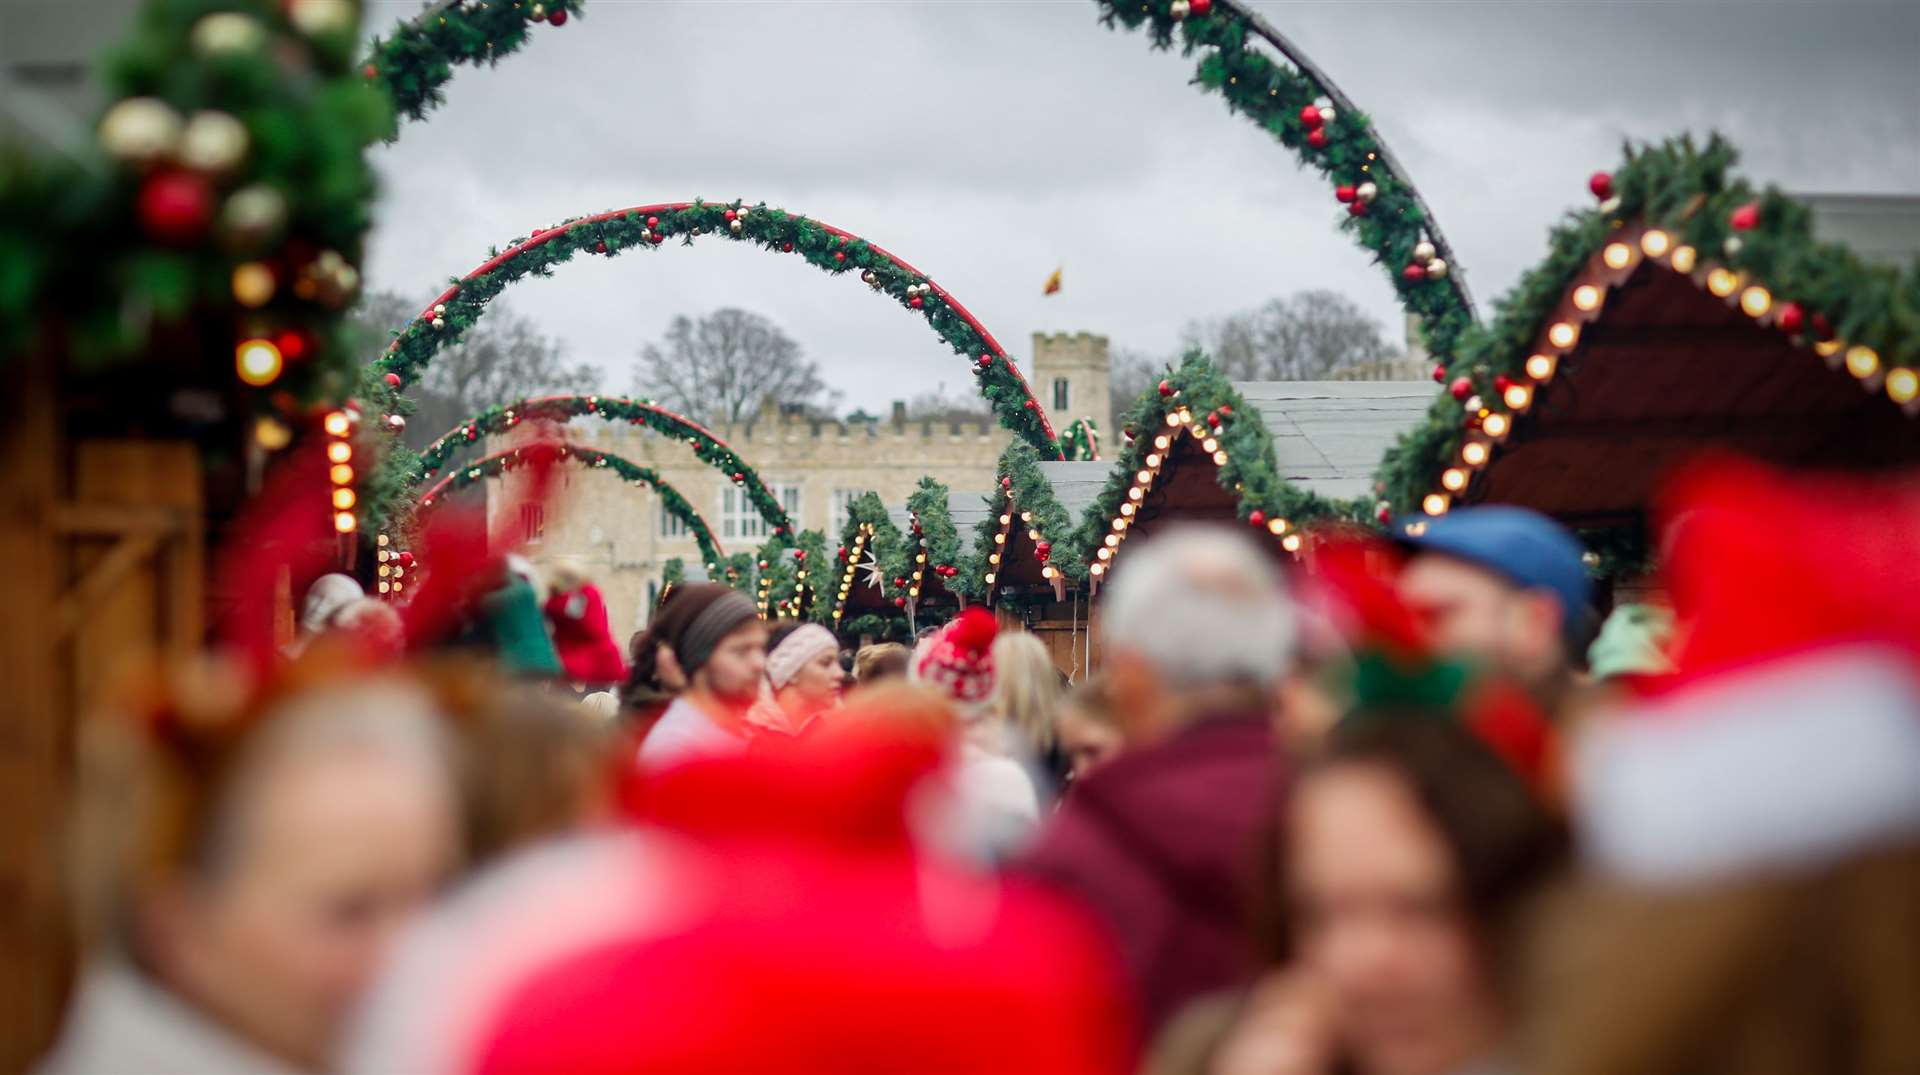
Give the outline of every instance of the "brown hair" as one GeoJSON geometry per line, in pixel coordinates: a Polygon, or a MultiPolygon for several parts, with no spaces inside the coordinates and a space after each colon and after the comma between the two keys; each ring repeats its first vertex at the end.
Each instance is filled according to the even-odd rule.
{"type": "Polygon", "coordinates": [[[885,642],[862,646],[855,656],[853,671],[855,682],[863,686],[894,677],[903,677],[907,674],[912,652],[901,643],[885,642]]]}
{"type": "Polygon", "coordinates": [[[469,765],[466,813],[472,857],[479,862],[537,839],[569,832],[611,803],[615,771],[610,749],[617,738],[607,723],[596,718],[579,703],[543,688],[521,687],[493,693],[469,720],[469,765]]]}

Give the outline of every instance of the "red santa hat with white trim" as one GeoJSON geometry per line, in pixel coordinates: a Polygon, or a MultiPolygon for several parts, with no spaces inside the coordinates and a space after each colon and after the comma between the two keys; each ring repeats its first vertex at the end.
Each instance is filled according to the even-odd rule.
{"type": "Polygon", "coordinates": [[[1680,622],[1674,674],[1647,685],[1632,712],[1597,721],[1576,748],[1573,764],[1575,814],[1586,856],[1603,874],[1638,884],[1669,885],[1809,871],[1875,848],[1920,843],[1920,530],[1920,482],[1790,477],[1754,465],[1722,462],[1696,469],[1675,483],[1663,505],[1671,526],[1666,576],[1680,622]]]}

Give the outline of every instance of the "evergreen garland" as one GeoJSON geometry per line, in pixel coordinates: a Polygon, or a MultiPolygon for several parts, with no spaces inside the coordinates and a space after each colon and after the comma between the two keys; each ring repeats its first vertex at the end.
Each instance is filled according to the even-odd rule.
{"type": "Polygon", "coordinates": [[[825,535],[817,530],[807,530],[800,533],[790,549],[783,540],[771,540],[759,550],[756,566],[759,571],[757,599],[763,618],[783,619],[808,617],[811,608],[818,605],[818,587],[820,575],[827,563],[825,535]]]}
{"type": "Polygon", "coordinates": [[[421,497],[419,508],[428,508],[445,493],[456,491],[483,480],[499,477],[520,466],[551,460],[572,461],[589,468],[611,470],[625,482],[650,486],[660,497],[667,510],[684,523],[692,534],[711,575],[717,573],[722,562],[722,553],[702,515],[676,489],[651,468],[643,467],[617,455],[579,446],[540,443],[521,446],[475,460],[450,473],[421,497]]]}
{"type": "Polygon", "coordinates": [[[886,565],[898,559],[902,537],[877,493],[867,492],[856,498],[850,506],[833,563],[834,601],[816,601],[812,611],[815,619],[830,626],[843,635],[861,633],[844,626],[844,602],[838,598],[839,588],[862,585],[858,574],[861,560],[852,554],[863,528],[871,531],[866,543],[866,550],[881,568],[880,589],[882,597],[893,597],[897,606],[904,606],[905,590],[891,583],[896,576],[887,574],[886,565]]]}
{"type": "Polygon", "coordinates": [[[1015,516],[1009,527],[1035,529],[1051,547],[1050,562],[1070,583],[1086,579],[1087,563],[1069,552],[1075,533],[1075,520],[1058,500],[1051,482],[1039,469],[1040,459],[1029,445],[1012,440],[1000,458],[996,470],[1000,494],[986,498],[990,513],[976,525],[974,546],[961,566],[960,576],[948,583],[971,599],[987,601],[990,591],[984,575],[1001,571],[1007,564],[993,565],[989,559],[992,553],[1005,551],[993,539],[1003,528],[999,517],[1011,513],[1015,516]],[[1031,522],[1018,518],[1021,514],[1031,515],[1031,522]]]}
{"type": "MultiPolygon", "coordinates": [[[[1541,328],[1589,262],[1617,229],[1634,220],[1659,227],[1698,252],[1699,266],[1723,265],[1770,289],[1775,304],[1798,303],[1810,327],[1824,321],[1836,339],[1874,348],[1883,366],[1920,367],[1920,261],[1901,269],[1867,263],[1842,246],[1814,241],[1808,208],[1771,187],[1759,190],[1729,173],[1738,156],[1734,148],[1716,133],[1702,148],[1688,135],[1655,144],[1626,146],[1624,164],[1611,175],[1611,201],[1594,208],[1572,211],[1551,231],[1548,254],[1496,304],[1496,316],[1461,339],[1454,370],[1470,378],[1485,407],[1502,413],[1509,410],[1492,383],[1499,375],[1521,380],[1541,328]],[[1737,230],[1730,221],[1736,210],[1752,206],[1755,226],[1737,230]]],[[[1402,435],[1385,456],[1377,478],[1386,510],[1416,512],[1424,496],[1436,488],[1439,473],[1454,463],[1467,432],[1462,405],[1443,390],[1422,424],[1402,435]]]]}
{"type": "Polygon", "coordinates": [[[662,567],[662,584],[663,590],[679,584],[685,581],[685,565],[683,560],[677,556],[666,560],[662,567]]]}
{"type": "Polygon", "coordinates": [[[361,73],[387,92],[399,112],[416,121],[444,102],[442,87],[452,77],[454,64],[496,64],[500,58],[517,50],[528,39],[530,22],[548,22],[557,27],[566,24],[569,15],[581,15],[584,0],[442,0],[412,19],[398,23],[391,38],[375,39],[361,73]]]}
{"type": "Polygon", "coordinates": [[[1131,439],[1117,458],[1108,481],[1084,515],[1068,546],[1055,545],[1067,555],[1055,555],[1055,564],[1074,563],[1084,578],[1147,456],[1155,450],[1155,436],[1188,436],[1186,428],[1167,425],[1167,416],[1185,408],[1227,454],[1228,462],[1216,468],[1216,481],[1237,497],[1239,519],[1266,526],[1273,520],[1286,520],[1288,534],[1305,523],[1326,520],[1361,520],[1365,504],[1328,498],[1291,484],[1277,474],[1271,436],[1259,416],[1202,353],[1192,350],[1162,384],[1145,392],[1128,415],[1124,426],[1131,439]]]}
{"type": "Polygon", "coordinates": [[[1419,243],[1429,238],[1445,261],[1453,255],[1438,235],[1426,235],[1426,214],[1409,180],[1394,173],[1366,115],[1342,108],[1329,120],[1319,121],[1324,101],[1333,91],[1306,72],[1275,62],[1249,45],[1259,35],[1248,15],[1230,0],[1214,0],[1204,12],[1176,18],[1175,11],[1193,8],[1188,0],[1098,0],[1103,25],[1147,30],[1156,49],[1170,49],[1178,35],[1184,55],[1203,52],[1193,81],[1205,91],[1219,93],[1231,111],[1245,115],[1341,189],[1372,182],[1377,194],[1361,211],[1347,213],[1340,223],[1388,274],[1404,309],[1418,318],[1426,347],[1446,365],[1461,335],[1473,324],[1473,315],[1455,265],[1445,277],[1409,273],[1419,243]]]}
{"type": "Polygon", "coordinates": [[[356,361],[337,331],[357,281],[375,182],[361,152],[393,127],[389,105],[353,71],[357,20],[351,8],[333,23],[296,26],[280,4],[258,3],[223,11],[203,0],[150,0],[104,64],[108,105],[95,139],[67,158],[34,157],[18,146],[0,147],[0,364],[28,351],[47,349],[83,370],[144,359],[181,367],[180,384],[234,383],[237,345],[245,339],[271,339],[284,359],[284,370],[259,399],[288,415],[304,415],[306,402],[343,400],[351,389],[356,361]],[[267,297],[240,302],[236,271],[273,281],[267,297]]]}
{"type": "Polygon", "coordinates": [[[1097,423],[1090,418],[1083,417],[1072,422],[1060,439],[1061,456],[1067,461],[1096,461],[1100,459],[1100,444],[1097,423]]]}
{"type": "Polygon", "coordinates": [[[954,567],[961,551],[960,539],[949,512],[947,487],[929,477],[922,477],[914,493],[909,496],[906,506],[913,523],[913,530],[902,537],[882,566],[888,580],[903,578],[907,580],[906,592],[910,600],[914,598],[913,590],[922,586],[929,570],[941,579],[941,585],[952,585],[940,569],[954,567]],[[926,558],[924,562],[917,559],[923,552],[926,558]]]}
{"type": "Polygon", "coordinates": [[[411,406],[386,379],[392,373],[402,385],[416,378],[442,347],[457,341],[507,285],[531,275],[545,276],[578,254],[616,256],[632,249],[650,250],[676,236],[684,246],[709,233],[772,251],[798,254],[814,267],[836,275],[858,271],[872,288],[926,319],[935,333],[969,361],[981,391],[1004,425],[1051,458],[1059,456],[1050,424],[1012,360],[986,337],[942,290],[882,249],[816,221],[763,205],[695,202],[615,211],[571,220],[514,240],[479,269],[461,279],[397,334],[386,352],[366,368],[359,392],[370,408],[386,413],[411,414],[411,406]]]}
{"type": "MultiPolygon", "coordinates": [[[[483,437],[502,434],[528,419],[563,422],[575,417],[592,416],[605,421],[642,426],[667,437],[687,442],[699,460],[719,471],[743,489],[776,538],[784,539],[791,532],[792,520],[757,471],[729,445],[698,422],[646,400],[591,394],[540,397],[496,405],[468,418],[428,446],[415,461],[401,444],[393,444],[381,461],[381,470],[395,469],[412,476],[409,485],[433,476],[464,448],[483,437]]],[[[392,499],[386,497],[362,496],[370,518],[384,518],[392,499]]],[[[377,488],[390,488],[383,480],[377,488]]]]}

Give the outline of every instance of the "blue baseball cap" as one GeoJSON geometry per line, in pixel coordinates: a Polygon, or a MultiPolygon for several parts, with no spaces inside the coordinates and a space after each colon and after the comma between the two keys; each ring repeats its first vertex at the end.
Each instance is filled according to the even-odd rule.
{"type": "Polygon", "coordinates": [[[1572,533],[1546,516],[1528,509],[1503,504],[1460,509],[1425,521],[1425,528],[1417,534],[1401,534],[1400,543],[1417,553],[1438,553],[1471,563],[1524,589],[1544,589],[1557,596],[1563,611],[1562,635],[1575,643],[1583,643],[1591,615],[1591,584],[1583,559],[1585,548],[1572,533]]]}

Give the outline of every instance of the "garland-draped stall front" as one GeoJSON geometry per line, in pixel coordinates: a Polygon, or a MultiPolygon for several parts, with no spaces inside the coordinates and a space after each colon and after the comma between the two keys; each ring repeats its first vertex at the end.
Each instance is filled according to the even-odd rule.
{"type": "Polygon", "coordinates": [[[1549,254],[1501,301],[1499,318],[1464,338],[1460,364],[1422,424],[1389,450],[1380,471],[1379,519],[1405,512],[1413,525],[1462,501],[1526,502],[1572,523],[1636,529],[1648,487],[1686,453],[1713,447],[1806,466],[1885,466],[1910,457],[1920,441],[1898,416],[1920,410],[1920,266],[1869,265],[1847,248],[1814,240],[1809,208],[1772,188],[1760,190],[1729,174],[1736,152],[1716,135],[1703,148],[1687,137],[1629,149],[1623,166],[1590,181],[1598,206],[1573,213],[1552,234],[1549,254]],[[1599,437],[1583,452],[1574,441],[1599,437]]]}
{"type": "Polygon", "coordinates": [[[575,463],[586,468],[609,470],[626,482],[650,486],[661,498],[666,509],[685,524],[695,539],[710,575],[716,577],[728,562],[705,519],[679,491],[651,468],[643,467],[615,454],[574,445],[538,442],[496,452],[466,463],[428,488],[419,499],[419,509],[428,510],[446,494],[486,479],[498,478],[518,467],[559,461],[575,463]]]}

